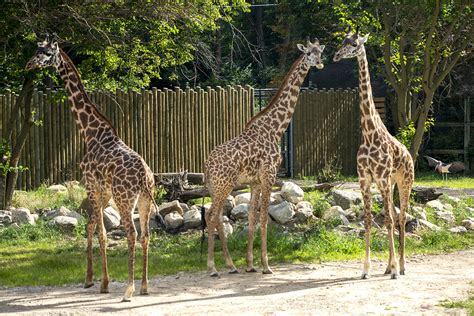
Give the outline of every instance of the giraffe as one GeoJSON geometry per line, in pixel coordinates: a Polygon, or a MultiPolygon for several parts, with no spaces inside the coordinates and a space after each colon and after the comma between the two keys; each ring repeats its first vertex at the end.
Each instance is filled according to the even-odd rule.
{"type": "Polygon", "coordinates": [[[355,34],[349,32],[344,39],[341,47],[333,57],[336,62],[344,58],[350,58],[357,57],[359,70],[359,90],[361,121],[362,141],[357,154],[357,167],[359,182],[363,197],[364,203],[365,240],[366,248],[362,279],[369,277],[371,267],[370,254],[370,233],[372,221],[371,206],[371,194],[370,189],[371,185],[374,181],[382,194],[385,211],[384,222],[387,229],[389,245],[389,261],[385,274],[391,274],[392,279],[399,278],[399,273],[405,275],[405,235],[406,213],[408,207],[410,194],[414,179],[414,166],[412,158],[407,148],[391,135],[386,128],[376,110],[373,99],[367,58],[364,44],[370,35],[360,36],[357,29],[355,34]],[[395,184],[397,185],[400,199],[399,229],[399,268],[395,256],[394,233],[394,220],[396,216],[393,204],[393,189],[395,184]]]}
{"type": "Polygon", "coordinates": [[[87,270],[84,288],[93,287],[92,244],[92,238],[97,224],[99,231],[98,235],[102,265],[102,271],[100,293],[108,293],[109,276],[107,267],[106,246],[106,233],[103,221],[103,210],[112,197],[120,212],[127,236],[128,246],[128,284],[122,301],[130,301],[134,291],[134,264],[136,233],[132,217],[133,210],[138,205],[141,230],[141,238],[143,250],[143,272],[140,293],[145,296],[148,292],[148,268],[149,219],[153,200],[154,184],[154,178],[152,172],[143,159],[120,139],[110,121],[99,112],[86,93],[78,72],[72,61],[59,46],[57,42],[50,42],[48,36],[45,41],[38,43],[38,48],[36,52],[26,65],[27,70],[38,68],[53,67],[59,72],[60,76],[64,82],[74,119],[86,144],[86,151],[80,166],[84,177],[87,194],[92,206],[93,210],[87,225],[87,270]]]}
{"type": "Polygon", "coordinates": [[[205,214],[205,219],[208,226],[208,270],[211,276],[218,276],[214,261],[214,237],[212,232],[217,228],[219,238],[221,242],[226,264],[230,273],[238,273],[230,256],[223,228],[223,220],[222,215],[224,202],[234,186],[240,183],[249,183],[251,188],[251,198],[248,217],[249,225],[246,261],[247,261],[246,272],[256,272],[253,262],[253,244],[258,206],[260,205],[261,242],[261,259],[264,275],[273,273],[268,264],[266,233],[267,235],[268,208],[271,189],[276,179],[277,170],[281,162],[281,156],[279,144],[282,136],[290,121],[295,108],[301,86],[311,66],[322,69],[321,54],[325,46],[319,44],[318,39],[313,42],[307,40],[307,46],[298,43],[297,48],[304,53],[294,63],[285,77],[279,89],[266,108],[256,115],[248,122],[240,135],[214,148],[209,155],[204,168],[206,185],[211,193],[213,204],[205,214]]]}

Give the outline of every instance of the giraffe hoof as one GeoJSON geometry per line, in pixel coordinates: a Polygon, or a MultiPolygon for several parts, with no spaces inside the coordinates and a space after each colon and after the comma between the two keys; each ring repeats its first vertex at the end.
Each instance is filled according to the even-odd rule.
{"type": "Polygon", "coordinates": [[[391,274],[391,270],[387,268],[384,273],[386,275],[391,274]]]}
{"type": "Polygon", "coordinates": [[[148,291],[146,290],[141,290],[140,293],[140,295],[145,295],[143,296],[149,295],[148,291]]]}
{"type": "Polygon", "coordinates": [[[269,268],[264,270],[261,272],[264,274],[273,274],[273,271],[269,268]]]}
{"type": "Polygon", "coordinates": [[[405,271],[403,270],[401,270],[400,273],[400,275],[405,275],[405,271]]]}
{"type": "Polygon", "coordinates": [[[84,284],[84,288],[89,288],[93,286],[95,284],[92,282],[87,282],[84,284]]]}
{"type": "Polygon", "coordinates": [[[109,292],[108,288],[103,288],[105,289],[100,289],[100,293],[103,294],[109,293],[109,292]]]}
{"type": "Polygon", "coordinates": [[[236,267],[232,268],[229,270],[229,274],[237,274],[240,272],[235,268],[236,267]]]}
{"type": "Polygon", "coordinates": [[[252,268],[248,268],[247,267],[246,272],[250,273],[254,273],[258,271],[253,267],[252,268]]]}
{"type": "Polygon", "coordinates": [[[217,277],[215,278],[219,277],[219,276],[218,272],[212,272],[211,274],[210,272],[210,277],[217,277]]]}
{"type": "Polygon", "coordinates": [[[131,298],[125,298],[125,296],[122,300],[122,302],[131,302],[131,298]]]}
{"type": "Polygon", "coordinates": [[[369,274],[367,273],[362,273],[361,279],[369,279],[369,274]]]}
{"type": "Polygon", "coordinates": [[[391,279],[398,279],[399,278],[399,274],[397,273],[392,273],[391,275],[391,279]]]}

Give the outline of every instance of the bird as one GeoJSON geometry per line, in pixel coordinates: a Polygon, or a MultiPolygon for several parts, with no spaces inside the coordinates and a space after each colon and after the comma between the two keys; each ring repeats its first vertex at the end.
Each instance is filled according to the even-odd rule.
{"type": "Polygon", "coordinates": [[[442,175],[443,179],[443,180],[447,180],[448,173],[457,173],[462,172],[466,170],[466,168],[465,164],[459,161],[455,161],[450,163],[445,163],[439,160],[433,158],[429,156],[425,155],[424,157],[426,158],[430,167],[434,167],[434,170],[442,175]]]}

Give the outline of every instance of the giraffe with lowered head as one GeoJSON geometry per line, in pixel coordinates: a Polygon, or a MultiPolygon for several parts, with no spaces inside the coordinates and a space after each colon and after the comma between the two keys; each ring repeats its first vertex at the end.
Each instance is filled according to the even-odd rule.
{"type": "Polygon", "coordinates": [[[344,39],[341,47],[333,57],[336,62],[344,58],[357,58],[359,71],[359,92],[361,121],[362,141],[357,154],[357,167],[360,185],[364,202],[364,214],[366,253],[362,276],[363,280],[369,276],[371,267],[370,254],[370,233],[372,221],[370,187],[374,181],[379,189],[383,198],[384,208],[384,223],[387,229],[389,245],[389,261],[385,274],[391,274],[392,279],[398,278],[399,274],[405,274],[405,231],[406,217],[412,185],[414,180],[414,166],[412,158],[407,148],[390,134],[383,123],[374,105],[367,58],[364,43],[368,40],[368,35],[361,37],[356,30],[356,34],[348,33],[344,39]],[[393,188],[396,183],[400,196],[399,232],[399,268],[395,256],[394,233],[394,222],[396,216],[393,204],[393,188]]]}
{"type": "Polygon", "coordinates": [[[249,212],[249,222],[247,252],[247,272],[256,272],[253,262],[253,242],[256,224],[257,210],[260,206],[261,244],[261,259],[264,275],[273,273],[268,264],[267,251],[267,219],[269,201],[271,192],[281,160],[280,140],[290,121],[296,105],[301,86],[311,66],[322,69],[321,54],[324,48],[317,39],[313,43],[308,40],[306,46],[298,44],[298,49],[304,53],[294,63],[285,77],[279,89],[266,108],[253,117],[246,125],[242,133],[238,136],[212,150],[205,164],[205,180],[212,197],[213,203],[209,210],[205,213],[205,219],[208,226],[208,261],[207,265],[211,276],[218,276],[214,261],[214,232],[216,228],[221,242],[226,264],[229,269],[229,273],[238,273],[229,253],[223,227],[223,220],[222,216],[224,203],[234,186],[240,183],[249,183],[251,188],[251,198],[249,212]]]}
{"type": "Polygon", "coordinates": [[[120,139],[110,121],[103,115],[99,111],[89,98],[81,81],[79,73],[71,60],[64,51],[60,49],[57,42],[50,42],[47,36],[45,41],[39,42],[37,51],[27,64],[26,69],[31,69],[47,67],[54,67],[59,73],[64,82],[74,119],[78,126],[86,145],[86,152],[81,163],[87,194],[93,209],[87,227],[87,270],[85,284],[85,288],[93,286],[92,245],[92,238],[97,224],[99,231],[98,237],[102,262],[102,271],[100,293],[108,293],[109,276],[107,267],[106,246],[106,233],[103,221],[103,210],[112,197],[119,210],[126,231],[128,244],[128,284],[122,301],[129,301],[134,293],[134,273],[136,233],[132,217],[133,210],[138,205],[141,230],[141,238],[143,250],[143,273],[140,294],[146,295],[148,290],[147,268],[148,264],[149,221],[153,199],[154,185],[153,173],[143,159],[120,139]]]}

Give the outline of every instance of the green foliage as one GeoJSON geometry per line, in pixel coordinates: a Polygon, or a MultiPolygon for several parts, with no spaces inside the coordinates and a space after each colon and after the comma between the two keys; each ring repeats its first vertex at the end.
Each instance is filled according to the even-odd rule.
{"type": "Polygon", "coordinates": [[[421,172],[417,173],[415,177],[415,181],[414,186],[439,187],[444,187],[462,189],[470,189],[474,187],[474,178],[471,177],[451,175],[449,176],[447,181],[442,180],[441,175],[437,174],[432,171],[428,172],[421,172]]]}
{"type": "Polygon", "coordinates": [[[313,208],[313,213],[316,217],[321,218],[324,213],[327,209],[331,207],[330,200],[333,198],[322,192],[318,191],[312,191],[310,192],[305,192],[305,200],[310,202],[312,204],[313,208]]]}
{"type": "Polygon", "coordinates": [[[41,220],[37,220],[35,225],[22,225],[19,227],[12,227],[0,228],[0,240],[4,241],[8,245],[28,244],[29,242],[50,241],[56,239],[60,239],[64,238],[63,234],[55,227],[50,225],[45,221],[41,220]]]}
{"type": "Polygon", "coordinates": [[[324,166],[318,173],[316,177],[317,182],[319,183],[323,183],[334,182],[341,179],[341,175],[340,170],[341,172],[342,167],[338,160],[336,156],[333,156],[327,160],[324,166]]]}
{"type": "MultiPolygon", "coordinates": [[[[472,289],[471,289],[468,294],[468,299],[464,300],[455,301],[451,300],[445,300],[440,303],[440,305],[446,308],[459,308],[467,310],[467,311],[470,316],[474,316],[474,290],[472,289]]],[[[474,284],[473,281],[472,283],[471,281],[471,288],[474,284]]]]}
{"type": "Polygon", "coordinates": [[[16,167],[12,167],[10,163],[11,161],[11,152],[10,147],[7,141],[4,138],[0,139],[0,175],[5,176],[9,173],[15,171],[23,171],[28,170],[28,167],[19,165],[16,167]]]}
{"type": "MultiPolygon", "coordinates": [[[[409,149],[411,145],[416,132],[416,129],[412,120],[408,124],[403,127],[400,127],[399,131],[395,137],[404,145],[409,149]]],[[[424,133],[428,132],[431,127],[435,125],[435,119],[433,118],[429,118],[425,121],[424,126],[424,133]]]]}

